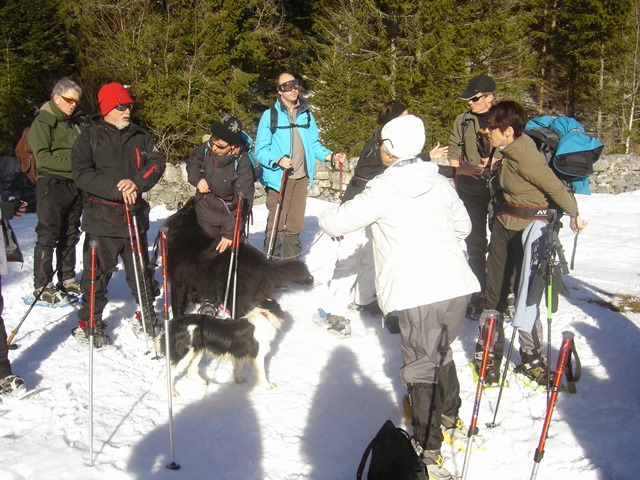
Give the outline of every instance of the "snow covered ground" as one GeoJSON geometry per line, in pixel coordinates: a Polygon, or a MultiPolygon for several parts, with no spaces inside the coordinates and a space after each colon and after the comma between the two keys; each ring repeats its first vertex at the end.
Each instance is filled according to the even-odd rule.
{"type": "MultiPolygon", "coordinates": [[[[341,480],[353,478],[365,447],[387,418],[403,426],[399,337],[381,328],[379,319],[355,312],[352,318],[353,336],[340,340],[310,320],[316,308],[322,304],[335,259],[336,244],[320,233],[316,217],[329,204],[309,199],[304,244],[311,247],[305,259],[317,282],[313,289],[291,288],[276,295],[288,317],[267,361],[268,375],[279,387],[271,392],[257,387],[250,371],[247,384],[235,385],[228,364],[213,361],[201,367],[217,382],[205,387],[183,378],[177,385],[183,395],[173,400],[174,459],[182,468],[176,472],[165,468],[171,457],[164,360],[154,360],[127,324],[135,307],[120,270],[109,284],[108,329],[116,347],[94,354],[93,466],[89,466],[89,353],[68,334],[77,321],[75,308],[34,308],[15,339],[20,348],[11,352],[13,368],[38,393],[21,400],[5,400],[0,406],[0,479],[198,479],[341,480]]],[[[580,211],[590,225],[579,237],[575,269],[566,280],[573,296],[562,300],[552,324],[553,367],[564,330],[574,331],[583,371],[577,395],[559,394],[537,479],[637,479],[640,462],[636,431],[640,424],[640,377],[635,369],[640,363],[640,315],[608,308],[621,295],[640,296],[640,195],[639,191],[615,196],[598,194],[579,198],[580,211]]],[[[510,374],[494,430],[484,426],[493,419],[498,390],[484,391],[478,425],[486,441],[485,450],[471,455],[468,478],[529,479],[546,411],[546,394],[526,387],[510,374]]],[[[28,308],[20,298],[31,290],[35,214],[11,221],[25,254],[25,265],[10,264],[10,273],[2,279],[7,330],[12,331],[28,308]]],[[[454,347],[462,391],[461,417],[469,423],[476,389],[468,364],[474,347],[477,323],[469,320],[454,347]]],[[[249,241],[261,246],[267,210],[261,205],[254,210],[256,221],[249,241]]],[[[444,445],[447,468],[461,474],[464,454],[444,445]]],[[[158,206],[152,212],[151,239],[170,212],[158,206]]],[[[568,259],[573,249],[573,237],[567,226],[560,232],[568,259]]]]}

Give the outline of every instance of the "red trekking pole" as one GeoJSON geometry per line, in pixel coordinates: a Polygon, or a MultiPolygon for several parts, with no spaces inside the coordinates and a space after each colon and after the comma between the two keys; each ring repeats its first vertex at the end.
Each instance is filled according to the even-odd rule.
{"type": "Polygon", "coordinates": [[[485,378],[490,352],[493,346],[495,326],[499,315],[498,311],[488,311],[488,316],[484,326],[485,332],[483,343],[483,353],[481,367],[478,373],[478,381],[471,421],[468,432],[468,438],[463,467],[462,476],[462,480],[466,478],[472,446],[474,436],[477,435],[479,430],[477,426],[478,415],[485,378]]]}
{"type": "Polygon", "coordinates": [[[94,337],[95,315],[94,316],[95,298],[96,261],[97,253],[97,246],[98,244],[96,240],[91,240],[89,244],[90,246],[90,256],[91,260],[90,269],[90,288],[89,309],[90,313],[88,330],[89,334],[89,442],[90,440],[89,448],[90,460],[89,465],[93,467],[93,379],[93,361],[94,337]]]}
{"type": "Polygon", "coordinates": [[[165,340],[166,380],[167,384],[168,412],[171,462],[165,468],[172,470],[177,470],[181,468],[181,465],[175,462],[174,449],[173,424],[172,407],[172,388],[170,350],[170,344],[169,337],[170,333],[169,326],[169,303],[167,265],[167,237],[168,227],[164,226],[159,228],[160,244],[160,248],[162,259],[162,273],[164,298],[163,309],[165,340]]]}
{"type": "Polygon", "coordinates": [[[534,465],[531,477],[531,480],[535,480],[538,471],[539,465],[544,455],[544,449],[552,415],[559,391],[562,376],[566,368],[567,378],[569,383],[568,390],[571,393],[575,393],[575,383],[579,380],[580,374],[580,363],[576,354],[576,370],[575,374],[572,372],[570,359],[572,351],[575,355],[574,336],[572,332],[564,331],[563,338],[558,359],[550,397],[547,406],[547,410],[539,443],[534,455],[534,465]]]}
{"type": "Polygon", "coordinates": [[[234,277],[232,307],[230,311],[230,317],[234,319],[236,303],[237,273],[238,262],[237,260],[240,241],[242,217],[243,194],[239,192],[237,199],[237,204],[233,238],[232,242],[230,260],[228,276],[222,312],[226,312],[226,309],[228,297],[231,286],[232,274],[234,277]]]}
{"type": "Polygon", "coordinates": [[[269,243],[267,253],[267,259],[271,259],[273,255],[273,249],[274,249],[279,220],[282,203],[284,192],[286,186],[287,178],[291,170],[289,169],[283,171],[280,188],[278,195],[274,220],[272,227],[271,237],[269,243]]]}

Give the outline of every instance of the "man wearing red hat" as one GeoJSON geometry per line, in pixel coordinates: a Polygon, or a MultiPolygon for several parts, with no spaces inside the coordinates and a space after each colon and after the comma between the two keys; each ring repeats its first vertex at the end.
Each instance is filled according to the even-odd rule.
{"type": "MultiPolygon", "coordinates": [[[[89,243],[93,240],[98,241],[95,293],[94,320],[95,324],[94,345],[98,348],[111,342],[104,330],[106,325],[102,320],[103,311],[107,303],[106,293],[109,280],[118,263],[118,256],[122,257],[126,274],[126,280],[136,301],[138,297],[134,262],[129,250],[129,231],[126,213],[127,208],[132,212],[132,222],[138,222],[144,264],[148,263],[146,233],[149,227],[149,205],[142,197],[142,193],[148,191],[160,180],[165,168],[165,160],[154,144],[149,133],[131,121],[131,113],[135,102],[124,85],[115,82],[104,85],[97,94],[101,115],[78,138],[72,150],[72,164],[73,176],[77,186],[84,192],[84,212],[81,225],[85,233],[83,256],[84,269],[81,284],[85,299],[78,313],[79,327],[73,331],[75,335],[86,333],[89,317],[90,273],[88,267],[91,263],[89,243]]],[[[141,292],[142,302],[141,309],[149,324],[146,331],[151,332],[156,320],[153,306],[155,299],[152,277],[148,268],[143,268],[141,283],[147,291],[141,292]]]]}

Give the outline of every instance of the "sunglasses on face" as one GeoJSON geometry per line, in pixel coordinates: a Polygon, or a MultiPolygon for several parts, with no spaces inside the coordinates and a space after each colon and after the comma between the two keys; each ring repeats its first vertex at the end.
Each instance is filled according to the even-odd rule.
{"type": "Polygon", "coordinates": [[[59,95],[65,102],[71,105],[77,105],[79,102],[80,101],[73,98],[66,97],[61,95],[59,95]]]}
{"type": "Polygon", "coordinates": [[[298,90],[299,88],[299,84],[298,80],[293,80],[284,83],[278,86],[278,90],[282,92],[289,92],[293,90],[298,90]]]}
{"type": "Polygon", "coordinates": [[[127,110],[132,110],[133,106],[133,104],[132,103],[129,103],[125,104],[120,104],[115,107],[116,110],[123,112],[127,110]]]}
{"type": "Polygon", "coordinates": [[[493,124],[489,124],[487,127],[488,132],[489,131],[492,131],[496,129],[500,129],[499,128],[497,125],[493,124]]]}
{"type": "Polygon", "coordinates": [[[479,94],[469,99],[468,101],[475,103],[479,101],[483,98],[487,96],[489,94],[479,94]]]}

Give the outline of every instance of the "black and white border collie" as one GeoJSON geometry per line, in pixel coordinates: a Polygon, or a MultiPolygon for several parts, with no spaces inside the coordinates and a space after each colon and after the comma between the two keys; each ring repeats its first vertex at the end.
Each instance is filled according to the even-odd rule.
{"type": "MultiPolygon", "coordinates": [[[[284,322],[284,313],[276,301],[267,298],[258,306],[253,308],[245,317],[237,319],[222,319],[202,314],[188,314],[176,317],[169,321],[169,344],[171,367],[173,396],[179,395],[175,388],[176,378],[188,369],[188,377],[197,380],[206,385],[211,381],[199,374],[199,362],[204,355],[231,360],[233,364],[233,372],[236,383],[242,383],[247,380],[241,377],[242,367],[248,359],[256,375],[259,386],[272,390],[276,385],[268,381],[265,370],[265,358],[270,350],[270,345],[284,322]]],[[[156,337],[156,346],[158,353],[165,356],[165,332],[156,337]]]]}

